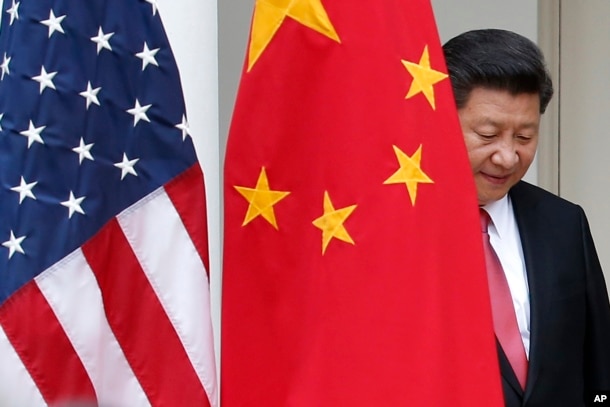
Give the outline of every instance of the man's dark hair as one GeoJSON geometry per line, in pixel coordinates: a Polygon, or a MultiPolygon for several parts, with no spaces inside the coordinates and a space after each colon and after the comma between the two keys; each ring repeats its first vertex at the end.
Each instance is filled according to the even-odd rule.
{"type": "Polygon", "coordinates": [[[466,32],[448,41],[443,48],[458,110],[464,107],[472,90],[476,87],[482,87],[507,91],[514,95],[522,93],[537,93],[540,97],[540,113],[544,113],[553,93],[553,85],[541,51],[531,40],[513,32],[497,29],[485,29],[466,32]]]}

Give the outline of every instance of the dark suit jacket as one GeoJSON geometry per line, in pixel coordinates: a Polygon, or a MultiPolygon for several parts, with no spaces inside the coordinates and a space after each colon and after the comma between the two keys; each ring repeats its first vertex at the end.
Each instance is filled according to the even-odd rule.
{"type": "Polygon", "coordinates": [[[506,407],[574,407],[585,406],[584,396],[591,390],[610,390],[610,306],[602,272],[585,215],[580,207],[525,182],[520,182],[509,192],[519,229],[524,255],[530,293],[531,324],[530,360],[526,388],[523,392],[500,346],[499,356],[506,407]]]}

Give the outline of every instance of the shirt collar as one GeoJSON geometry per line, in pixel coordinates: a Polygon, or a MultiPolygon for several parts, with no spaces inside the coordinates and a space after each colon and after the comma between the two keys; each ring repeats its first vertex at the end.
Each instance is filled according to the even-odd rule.
{"type": "Polygon", "coordinates": [[[499,200],[486,204],[482,208],[486,210],[490,216],[492,222],[491,226],[495,227],[497,233],[500,239],[507,235],[510,225],[511,216],[513,216],[512,209],[512,205],[508,194],[499,200]]]}

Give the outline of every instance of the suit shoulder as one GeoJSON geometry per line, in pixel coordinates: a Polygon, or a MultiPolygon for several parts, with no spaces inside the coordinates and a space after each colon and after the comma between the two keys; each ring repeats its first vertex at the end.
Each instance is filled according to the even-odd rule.
{"type": "Polygon", "coordinates": [[[556,210],[582,212],[582,208],[578,205],[554,194],[540,187],[531,184],[524,181],[521,181],[513,187],[510,192],[511,199],[518,204],[534,205],[551,210],[556,210]]]}

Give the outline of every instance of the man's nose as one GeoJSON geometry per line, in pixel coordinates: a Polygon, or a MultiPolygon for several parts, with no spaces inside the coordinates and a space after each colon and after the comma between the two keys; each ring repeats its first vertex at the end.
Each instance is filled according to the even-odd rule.
{"type": "Polygon", "coordinates": [[[512,140],[510,141],[503,141],[498,144],[496,150],[492,156],[491,159],[494,164],[502,167],[508,169],[513,167],[519,162],[519,157],[516,148],[515,144],[512,140]]]}

